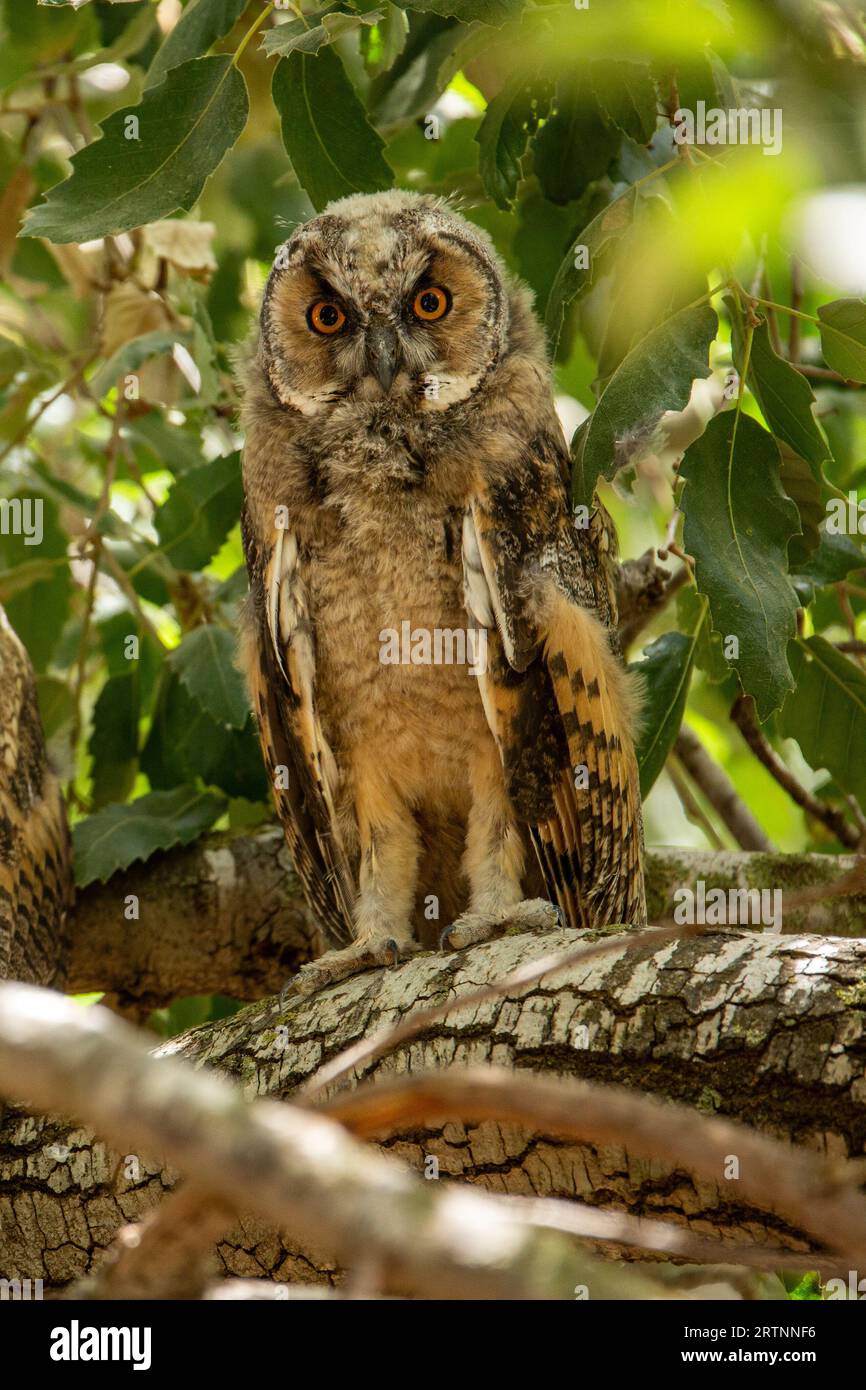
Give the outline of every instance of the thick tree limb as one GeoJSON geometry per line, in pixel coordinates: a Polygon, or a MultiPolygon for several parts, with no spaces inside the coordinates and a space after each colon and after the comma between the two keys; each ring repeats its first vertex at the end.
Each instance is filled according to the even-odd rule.
{"type": "MultiPolygon", "coordinates": [[[[314,956],[319,948],[318,932],[307,911],[279,828],[269,827],[247,836],[209,835],[191,847],[160,855],[79,894],[73,926],[68,987],[73,994],[101,990],[119,999],[123,1007],[143,1013],[190,994],[219,993],[251,1001],[279,991],[300,964],[314,956]],[[124,902],[131,893],[139,899],[139,920],[130,922],[124,915],[124,902]]],[[[671,914],[674,890],[702,879],[712,886],[794,889],[810,883],[824,883],[851,867],[852,859],[826,856],[717,853],[656,849],[647,853],[647,880],[650,921],[671,914]]],[[[821,903],[808,913],[808,930],[844,936],[866,934],[866,893],[821,903]]],[[[784,931],[802,931],[807,925],[805,912],[785,914],[784,931]]]]}
{"type": "MultiPolygon", "coordinates": [[[[364,1068],[366,1078],[396,1079],[408,1071],[489,1063],[623,1085],[735,1119],[841,1160],[866,1153],[866,942],[737,930],[672,942],[652,953],[617,952],[481,1005],[459,1008],[460,998],[519,967],[579,942],[577,932],[509,938],[450,956],[426,953],[391,971],[371,971],[308,1000],[255,1005],[230,1018],[192,1031],[163,1048],[233,1075],[251,1094],[279,1099],[294,1095],[325,1061],[419,1006],[454,998],[458,1006],[445,1020],[364,1068]]],[[[740,1196],[736,1181],[694,1179],[669,1162],[643,1160],[625,1144],[549,1139],[519,1124],[484,1121],[408,1125],[384,1144],[420,1171],[434,1157],[442,1177],[461,1177],[504,1193],[579,1199],[637,1216],[681,1221],[696,1234],[807,1251],[810,1241],[783,1216],[761,1213],[740,1196]]],[[[61,1284],[88,1271],[121,1226],[152,1207],[175,1177],[151,1156],[118,1154],[82,1130],[9,1112],[0,1131],[0,1270],[61,1284]]],[[[302,1281],[335,1277],[334,1253],[279,1237],[265,1219],[248,1217],[218,1246],[224,1269],[237,1276],[302,1281]]]]}

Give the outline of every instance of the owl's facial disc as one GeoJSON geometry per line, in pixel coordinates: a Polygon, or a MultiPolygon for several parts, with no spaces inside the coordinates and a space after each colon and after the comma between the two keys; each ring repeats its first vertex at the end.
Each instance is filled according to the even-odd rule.
{"type": "Polygon", "coordinates": [[[271,387],[284,405],[314,416],[349,401],[376,411],[387,398],[389,410],[417,415],[445,410],[472,394],[497,359],[504,339],[507,304],[498,268],[477,231],[444,209],[420,201],[394,209],[385,196],[356,199],[353,217],[327,213],[307,224],[285,245],[268,283],[262,310],[263,351],[271,387]]]}

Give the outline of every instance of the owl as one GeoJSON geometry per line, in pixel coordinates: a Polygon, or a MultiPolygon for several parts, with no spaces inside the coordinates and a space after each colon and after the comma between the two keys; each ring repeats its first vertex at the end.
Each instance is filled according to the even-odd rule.
{"type": "Polygon", "coordinates": [[[25,649],[0,606],[0,980],[9,978],[62,988],[73,896],[72,857],[65,805],[58,780],[49,763],[39,714],[35,676],[25,649]]]}
{"type": "Polygon", "coordinates": [[[294,232],[279,250],[265,288],[258,331],[243,367],[244,495],[242,533],[251,590],[242,616],[241,655],[280,816],[298,874],[331,949],[300,971],[292,987],[303,994],[370,966],[394,963],[424,946],[463,947],[507,931],[644,922],[640,797],[634,745],[637,696],[616,647],[609,520],[600,506],[580,528],[569,504],[569,456],[553,403],[548,362],[529,292],[509,276],[487,236],[439,199],[400,190],[343,198],[294,232]]]}

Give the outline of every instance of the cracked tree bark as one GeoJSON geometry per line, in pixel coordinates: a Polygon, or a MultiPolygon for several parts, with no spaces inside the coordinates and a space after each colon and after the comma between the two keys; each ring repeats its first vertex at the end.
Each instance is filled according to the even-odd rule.
{"type": "MultiPolygon", "coordinates": [[[[866,943],[814,935],[781,935],[736,929],[669,943],[651,953],[622,950],[461,1011],[460,997],[526,963],[576,944],[579,933],[507,938],[452,956],[424,954],[391,971],[371,971],[306,1001],[256,1003],[233,1017],[192,1031],[161,1049],[234,1076],[251,1094],[280,1098],[292,1095],[327,1059],[419,1006],[454,998],[457,1006],[445,1021],[359,1070],[364,1077],[395,1077],[415,1070],[488,1063],[622,1084],[714,1111],[841,1159],[866,1154],[866,943]]],[[[696,1181],[674,1166],[635,1158],[624,1149],[555,1140],[489,1121],[469,1126],[453,1122],[413,1128],[382,1143],[419,1170],[438,1168],[441,1181],[455,1176],[496,1191],[579,1198],[593,1204],[684,1222],[697,1233],[808,1250],[810,1242],[778,1216],[750,1208],[738,1198],[736,1178],[696,1181]]],[[[0,1270],[7,1276],[42,1278],[51,1287],[92,1270],[120,1225],[153,1206],[175,1179],[155,1155],[119,1155],[81,1129],[9,1110],[0,1129],[0,1270]]],[[[251,1218],[218,1246],[227,1273],[300,1281],[338,1278],[331,1251],[300,1246],[251,1218]]]]}
{"type": "MultiPolygon", "coordinates": [[[[318,930],[308,912],[279,827],[269,827],[250,835],[212,835],[187,848],[159,855],[79,894],[71,935],[68,988],[73,994],[104,990],[123,1011],[139,1019],[155,1008],[187,995],[219,993],[250,1002],[279,991],[297,967],[321,950],[318,930]],[[138,898],[140,919],[129,922],[123,912],[128,895],[138,898]]],[[[853,866],[852,857],[650,849],[647,854],[647,890],[650,921],[670,915],[675,890],[703,879],[708,886],[795,889],[832,880],[853,866]]],[[[784,912],[783,931],[827,932],[839,936],[866,936],[866,892],[784,912]]]]}

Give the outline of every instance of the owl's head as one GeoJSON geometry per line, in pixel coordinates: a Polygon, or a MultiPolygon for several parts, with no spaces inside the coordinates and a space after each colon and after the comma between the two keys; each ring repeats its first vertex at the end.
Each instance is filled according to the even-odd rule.
{"type": "Polygon", "coordinates": [[[344,198],[298,229],[279,250],[265,291],[261,317],[262,358],[272,391],[283,406],[313,417],[349,401],[377,406],[387,399],[391,409],[414,413],[441,412],[472,395],[500,359],[508,328],[508,298],[498,258],[487,237],[439,200],[403,190],[344,198]]]}

